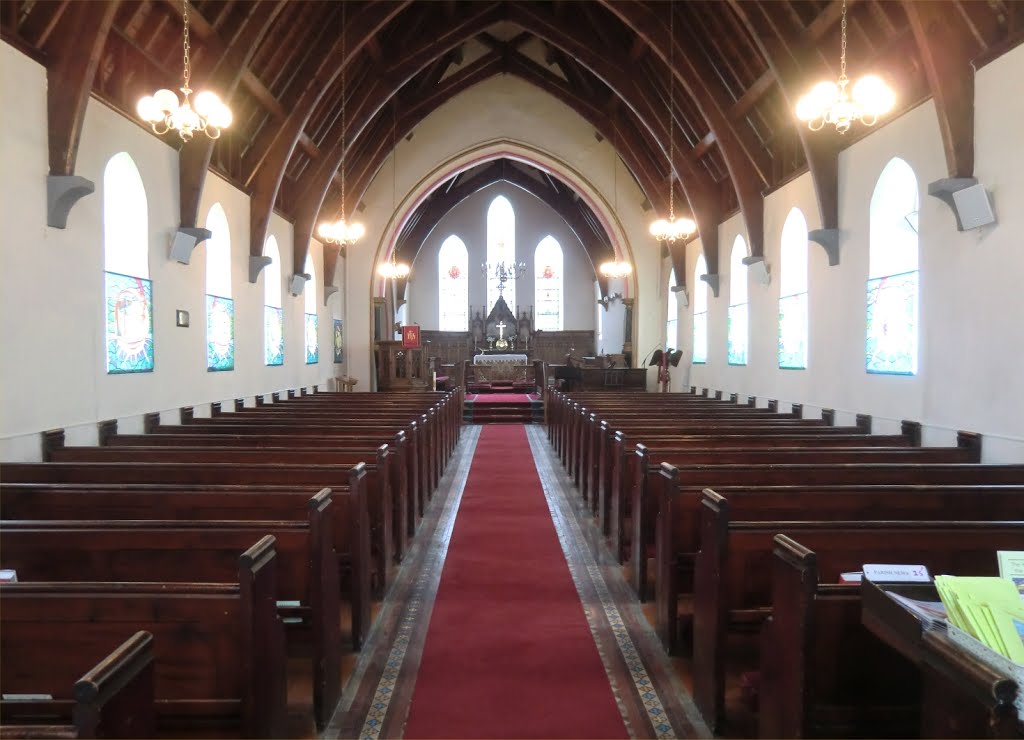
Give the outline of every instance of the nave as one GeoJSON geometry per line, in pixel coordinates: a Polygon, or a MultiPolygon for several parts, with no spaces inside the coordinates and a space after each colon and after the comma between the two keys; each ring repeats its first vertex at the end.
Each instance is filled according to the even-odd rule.
{"type": "Polygon", "coordinates": [[[466,427],[450,467],[383,608],[380,619],[325,737],[454,737],[539,738],[710,737],[611,552],[595,537],[593,526],[540,425],[496,424],[466,427]]]}

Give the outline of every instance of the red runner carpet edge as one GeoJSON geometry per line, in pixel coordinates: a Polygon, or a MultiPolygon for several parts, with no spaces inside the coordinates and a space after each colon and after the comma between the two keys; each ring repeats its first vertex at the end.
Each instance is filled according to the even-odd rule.
{"type": "Polygon", "coordinates": [[[404,738],[624,738],[629,737],[566,563],[536,470],[524,426],[484,426],[480,436],[453,531],[431,619],[405,731],[404,738]]]}

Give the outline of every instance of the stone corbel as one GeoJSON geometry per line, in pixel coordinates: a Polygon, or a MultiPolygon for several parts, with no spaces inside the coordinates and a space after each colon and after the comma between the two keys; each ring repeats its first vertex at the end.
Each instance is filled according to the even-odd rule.
{"type": "Polygon", "coordinates": [[[822,246],[827,254],[830,266],[837,266],[840,264],[839,243],[839,229],[816,229],[808,232],[808,239],[822,246]]]}
{"type": "Polygon", "coordinates": [[[770,284],[771,280],[770,269],[763,256],[750,256],[742,259],[743,264],[747,266],[750,276],[760,284],[766,286],[770,284]]]}
{"type": "Polygon", "coordinates": [[[169,258],[183,264],[190,264],[191,255],[194,249],[199,243],[212,237],[212,233],[209,229],[190,227],[179,227],[175,232],[172,239],[169,258]]]}
{"type": "Polygon", "coordinates": [[[714,297],[719,297],[720,281],[720,275],[716,274],[705,274],[700,276],[700,280],[704,281],[711,289],[714,297]]]}
{"type": "Polygon", "coordinates": [[[689,307],[689,297],[685,285],[676,285],[669,288],[672,292],[677,294],[677,302],[684,307],[689,307]]]}
{"type": "Polygon", "coordinates": [[[257,256],[249,255],[249,281],[252,285],[256,283],[262,270],[272,262],[272,258],[267,256],[261,255],[257,256]]]}
{"type": "Polygon", "coordinates": [[[87,178],[75,175],[49,175],[47,179],[47,225],[54,228],[66,229],[67,219],[70,211],[79,200],[95,191],[95,184],[87,178]]]}
{"type": "Polygon", "coordinates": [[[290,292],[292,296],[298,296],[302,294],[306,282],[310,280],[312,276],[307,273],[296,273],[292,275],[290,283],[290,292]]]}
{"type": "Polygon", "coordinates": [[[331,296],[339,291],[339,287],[332,285],[325,285],[323,289],[323,296],[324,294],[323,302],[324,306],[327,306],[328,301],[331,296]]]}
{"type": "Polygon", "coordinates": [[[928,193],[947,204],[952,211],[956,220],[958,232],[981,227],[995,222],[996,218],[992,207],[989,192],[973,177],[955,177],[940,179],[929,184],[928,193]]]}

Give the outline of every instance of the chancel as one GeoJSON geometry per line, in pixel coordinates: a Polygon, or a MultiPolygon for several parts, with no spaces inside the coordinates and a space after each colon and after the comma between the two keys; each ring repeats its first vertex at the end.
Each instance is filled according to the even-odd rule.
{"type": "Polygon", "coordinates": [[[546,0],[300,2],[296,0],[0,0],[0,220],[0,343],[0,737],[521,738],[1024,738],[1024,683],[1013,623],[1024,529],[1024,248],[1024,0],[908,0],[546,0]],[[999,599],[966,597],[935,576],[961,577],[999,599]],[[927,576],[899,584],[865,564],[927,576]]]}

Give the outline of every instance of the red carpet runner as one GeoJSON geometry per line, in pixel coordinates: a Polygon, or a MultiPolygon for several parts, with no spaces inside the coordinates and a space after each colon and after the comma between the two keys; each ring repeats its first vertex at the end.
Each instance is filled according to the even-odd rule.
{"type": "Polygon", "coordinates": [[[524,426],[483,426],[457,516],[427,636],[404,738],[628,738],[563,554],[539,480],[524,426]]]}

